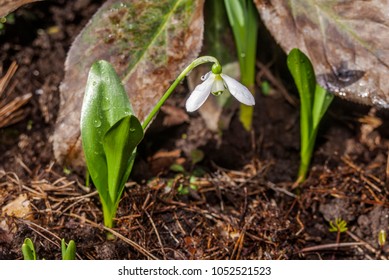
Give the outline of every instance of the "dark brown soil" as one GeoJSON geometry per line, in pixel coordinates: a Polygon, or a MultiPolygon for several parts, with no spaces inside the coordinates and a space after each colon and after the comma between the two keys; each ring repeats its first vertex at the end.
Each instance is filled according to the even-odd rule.
{"type": "MultiPolygon", "coordinates": [[[[257,81],[269,80],[269,72],[276,76],[272,94],[265,96],[257,88],[254,128],[251,133],[245,132],[234,114],[228,130],[223,131],[221,139],[205,129],[204,120],[197,114],[192,114],[188,123],[151,130],[142,143],[132,176],[119,207],[114,241],[106,241],[98,196],[92,187],[85,187],[85,177],[55,163],[51,140],[59,104],[59,87],[64,75],[64,62],[71,42],[103,1],[80,0],[74,1],[57,0],[36,3],[15,12],[15,24],[7,24],[0,38],[0,65],[3,75],[14,60],[19,66],[9,85],[8,101],[31,92],[33,96],[24,108],[24,117],[19,122],[0,129],[0,259],[22,259],[21,246],[26,237],[33,239],[39,258],[60,259],[60,238],[76,240],[78,259],[361,259],[388,259],[389,245],[378,245],[379,231],[388,232],[389,202],[388,204],[387,155],[389,136],[387,132],[388,113],[340,100],[336,98],[321,127],[309,177],[301,186],[294,188],[299,163],[299,110],[288,99],[297,99],[290,79],[277,64],[265,69],[259,62],[257,81]],[[26,195],[31,214],[23,218],[6,215],[3,207],[22,195],[26,195]],[[193,166],[187,147],[198,147],[206,154],[203,160],[193,166]],[[330,221],[334,222],[337,217],[346,221],[348,230],[342,233],[330,232],[330,221]],[[169,169],[173,163],[180,163],[187,172],[174,172],[169,169]],[[190,180],[197,186],[196,190],[189,188],[190,180]]],[[[182,106],[185,99],[170,100],[170,105],[182,106]]],[[[268,61],[274,59],[274,51],[264,50],[268,61]]],[[[163,114],[155,121],[163,123],[163,114]]]]}

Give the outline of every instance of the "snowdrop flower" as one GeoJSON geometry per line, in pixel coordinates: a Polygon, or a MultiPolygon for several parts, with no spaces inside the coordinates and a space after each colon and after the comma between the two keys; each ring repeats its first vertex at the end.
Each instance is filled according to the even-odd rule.
{"type": "Polygon", "coordinates": [[[212,67],[212,71],[208,73],[202,77],[203,82],[196,87],[189,97],[186,103],[186,109],[188,112],[192,112],[196,110],[203,105],[210,94],[211,93],[216,96],[220,95],[226,90],[230,92],[238,101],[246,105],[251,106],[255,105],[255,101],[253,96],[247,87],[227,75],[221,73],[221,66],[217,65],[216,67],[212,67]]]}

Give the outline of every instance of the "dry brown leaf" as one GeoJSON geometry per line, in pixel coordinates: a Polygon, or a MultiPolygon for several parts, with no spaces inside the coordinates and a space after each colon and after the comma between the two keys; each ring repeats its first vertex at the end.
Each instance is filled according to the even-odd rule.
{"type": "Polygon", "coordinates": [[[41,0],[0,0],[0,17],[3,17],[7,15],[21,6],[32,2],[43,1],[41,0]]]}
{"type": "Polygon", "coordinates": [[[389,108],[389,6],[387,1],[375,0],[368,1],[342,0],[329,1],[321,0],[293,0],[289,1],[279,0],[254,0],[259,12],[265,24],[284,50],[288,53],[293,48],[298,48],[308,55],[312,62],[317,76],[318,82],[327,89],[339,96],[357,102],[385,108],[389,108]]]}

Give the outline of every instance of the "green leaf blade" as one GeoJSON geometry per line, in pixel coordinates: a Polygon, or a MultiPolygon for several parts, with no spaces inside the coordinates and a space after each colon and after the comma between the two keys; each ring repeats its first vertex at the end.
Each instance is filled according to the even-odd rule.
{"type": "Polygon", "coordinates": [[[132,109],[125,91],[118,76],[113,68],[108,62],[102,60],[94,63],[90,70],[87,83],[81,115],[81,129],[82,143],[86,161],[91,177],[100,195],[106,203],[109,203],[107,190],[108,182],[108,172],[106,158],[102,142],[107,131],[117,122],[125,116],[131,115],[132,109]]]}
{"type": "Polygon", "coordinates": [[[121,189],[128,178],[124,178],[127,173],[127,169],[130,164],[132,165],[131,159],[134,151],[143,138],[143,128],[139,121],[135,116],[131,115],[123,118],[110,128],[110,129],[105,135],[103,141],[103,146],[107,161],[108,171],[108,190],[111,200],[115,205],[117,200],[118,201],[121,189]]]}
{"type": "Polygon", "coordinates": [[[316,87],[316,80],[313,68],[311,63],[308,57],[298,49],[292,49],[287,58],[287,64],[288,68],[292,75],[294,80],[300,96],[301,108],[301,134],[303,143],[308,143],[311,132],[312,122],[312,107],[315,89],[316,87]]]}
{"type": "Polygon", "coordinates": [[[328,108],[332,101],[334,97],[334,96],[318,84],[316,85],[314,102],[312,110],[312,115],[313,119],[312,123],[313,130],[317,129],[321,120],[328,108]]]}

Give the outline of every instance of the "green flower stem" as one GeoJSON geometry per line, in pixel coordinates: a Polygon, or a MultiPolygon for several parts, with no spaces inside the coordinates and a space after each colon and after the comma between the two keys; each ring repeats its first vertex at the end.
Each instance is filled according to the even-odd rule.
{"type": "Polygon", "coordinates": [[[168,89],[158,102],[154,107],[150,113],[146,118],[142,124],[142,128],[145,130],[148,126],[151,121],[155,116],[158,112],[161,107],[169,97],[180,82],[196,67],[202,64],[207,63],[214,63],[215,68],[216,67],[221,67],[219,61],[215,58],[211,56],[203,56],[194,60],[191,64],[186,67],[173,83],[168,89]]]}

